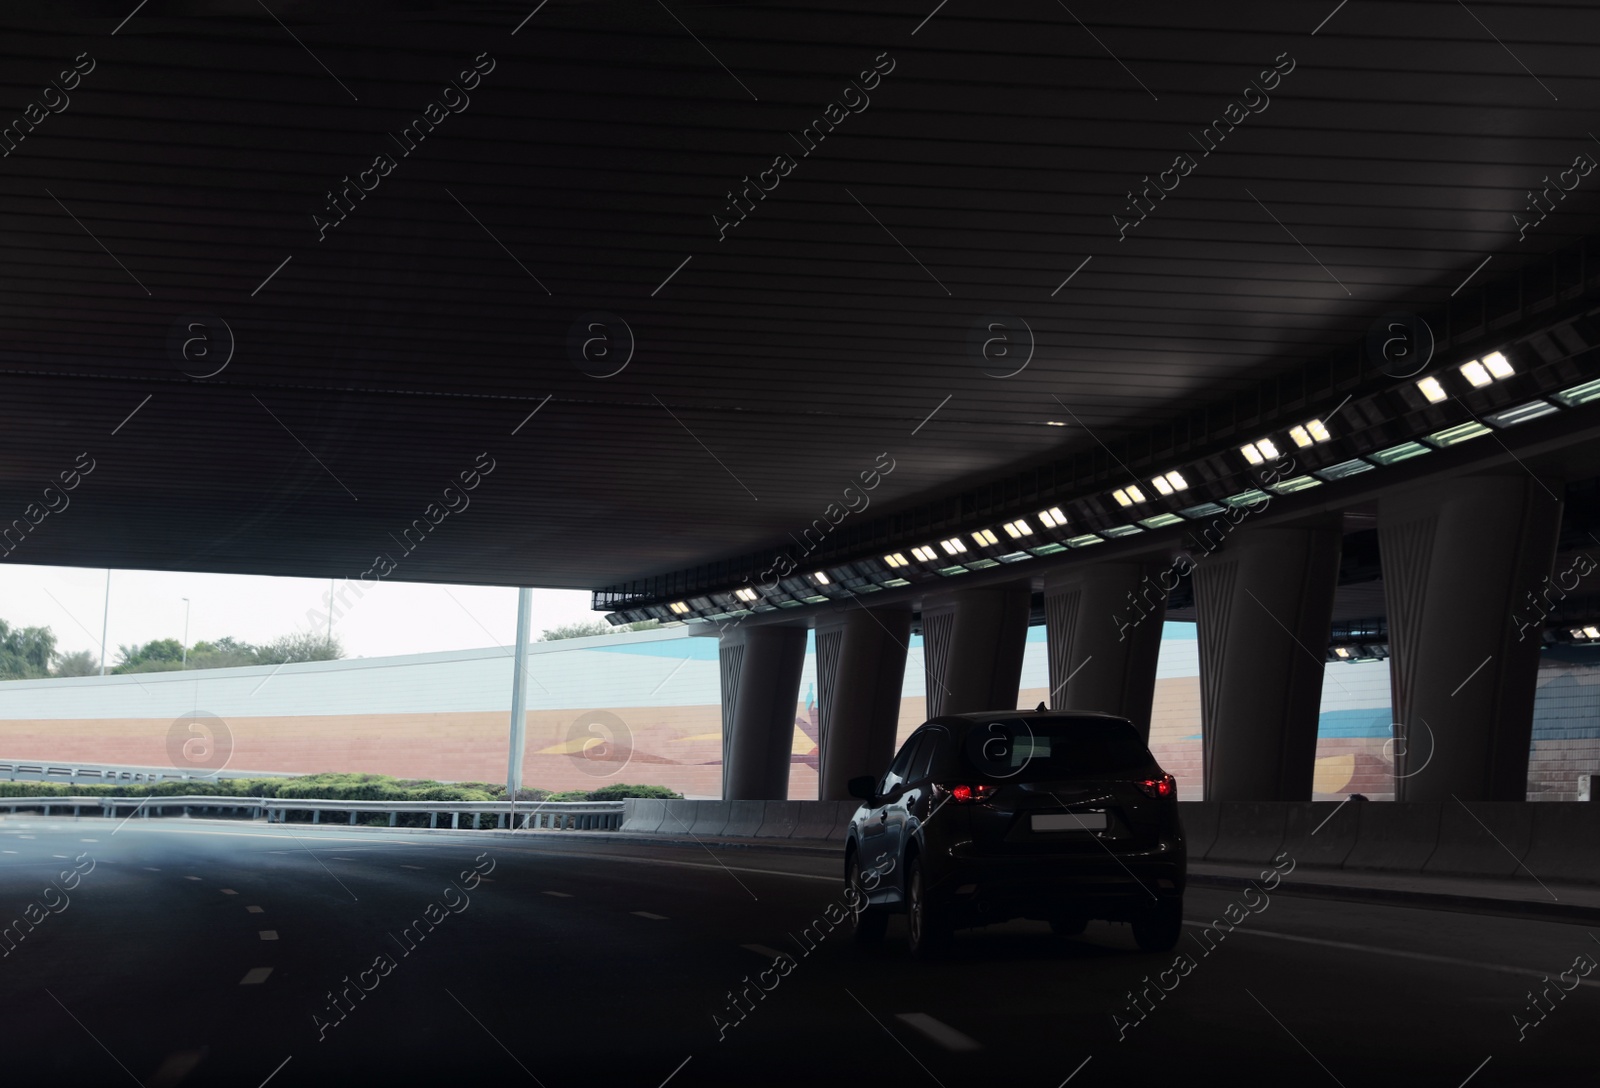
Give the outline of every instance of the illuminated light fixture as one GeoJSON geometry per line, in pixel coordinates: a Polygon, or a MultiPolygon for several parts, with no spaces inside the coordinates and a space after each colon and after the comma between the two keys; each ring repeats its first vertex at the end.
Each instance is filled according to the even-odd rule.
{"type": "Polygon", "coordinates": [[[941,547],[947,555],[953,556],[967,551],[965,544],[957,537],[952,537],[941,542],[941,547]]]}
{"type": "Polygon", "coordinates": [[[1540,399],[1484,416],[1485,421],[1497,427],[1504,428],[1557,412],[1558,408],[1547,401],[1540,399]]]}
{"type": "Polygon", "coordinates": [[[1119,489],[1113,493],[1113,497],[1120,506],[1126,507],[1136,503],[1146,502],[1146,495],[1135,485],[1131,485],[1124,489],[1119,489]]]}
{"type": "Polygon", "coordinates": [[[1100,535],[1106,538],[1111,539],[1138,534],[1145,530],[1133,525],[1122,525],[1099,531],[1100,535]]]}
{"type": "Polygon", "coordinates": [[[1322,481],[1308,474],[1281,481],[1277,484],[1271,485],[1272,490],[1280,494],[1290,494],[1322,485],[1322,481]]]}
{"type": "Polygon", "coordinates": [[[1258,465],[1264,462],[1265,458],[1259,451],[1257,443],[1248,443],[1240,447],[1240,452],[1250,465],[1258,465]]]}
{"type": "Polygon", "coordinates": [[[905,567],[909,563],[903,553],[896,552],[883,556],[884,562],[891,568],[905,567]]]}
{"type": "Polygon", "coordinates": [[[1067,518],[1059,507],[1053,507],[1046,510],[1040,511],[1037,515],[1042,524],[1049,528],[1063,527],[1067,522],[1067,518]]]}
{"type": "Polygon", "coordinates": [[[1141,519],[1139,524],[1148,528],[1158,528],[1183,522],[1185,518],[1173,513],[1163,513],[1145,519],[1141,519]]]}
{"type": "Polygon", "coordinates": [[[1431,452],[1428,447],[1416,442],[1408,442],[1369,454],[1370,459],[1382,465],[1389,465],[1431,452]]]}
{"type": "Polygon", "coordinates": [[[1426,437],[1426,441],[1441,448],[1448,447],[1490,433],[1490,428],[1474,421],[1441,430],[1426,437]]]}
{"type": "Polygon", "coordinates": [[[1600,378],[1561,391],[1553,395],[1553,399],[1567,407],[1574,407],[1585,404],[1600,398],[1600,378]]]}
{"type": "Polygon", "coordinates": [[[1152,479],[1152,483],[1160,495],[1165,496],[1170,496],[1174,490],[1169,482],[1163,476],[1159,476],[1152,479]]]}
{"type": "Polygon", "coordinates": [[[672,612],[679,615],[685,614],[691,611],[690,606],[684,602],[680,601],[671,603],[669,607],[672,612]]]}
{"type": "Polygon", "coordinates": [[[1194,519],[1211,516],[1226,512],[1226,508],[1215,503],[1208,502],[1180,510],[1178,513],[1185,518],[1194,519]]]}
{"type": "Polygon", "coordinates": [[[1449,398],[1436,377],[1429,376],[1419,380],[1416,384],[1417,388],[1430,403],[1439,403],[1449,398]]]}
{"type": "Polygon", "coordinates": [[[967,567],[957,565],[938,569],[936,573],[948,577],[968,573],[967,567]]]}
{"type": "Polygon", "coordinates": [[[1051,542],[1040,546],[1032,547],[1028,549],[1031,553],[1037,556],[1044,556],[1058,554],[1065,552],[1069,549],[1063,545],[1051,542]]]}
{"type": "Polygon", "coordinates": [[[1252,489],[1224,498],[1221,502],[1234,507],[1252,507],[1263,500],[1269,500],[1271,496],[1264,491],[1257,489],[1252,489]]]}
{"type": "Polygon", "coordinates": [[[1375,466],[1360,458],[1356,458],[1348,461],[1333,465],[1321,470],[1317,470],[1315,474],[1325,480],[1329,481],[1346,478],[1360,473],[1372,470],[1375,466]]]}
{"type": "Polygon", "coordinates": [[[1018,519],[1004,524],[1003,529],[1011,538],[1015,539],[1034,533],[1031,525],[1024,519],[1018,519]]]}
{"type": "Polygon", "coordinates": [[[1570,632],[1571,637],[1575,639],[1584,638],[1584,633],[1582,629],[1572,629],[1570,632]]]}
{"type": "Polygon", "coordinates": [[[1058,427],[1063,427],[1068,425],[1064,421],[1049,420],[1045,421],[1046,425],[1058,427]]]}
{"type": "Polygon", "coordinates": [[[1586,637],[1592,639],[1600,639],[1600,630],[1593,626],[1587,626],[1583,628],[1583,632],[1586,637]]]}
{"type": "Polygon", "coordinates": [[[967,561],[967,567],[972,570],[985,569],[1000,566],[996,560],[985,558],[978,558],[967,561]]]}
{"type": "Polygon", "coordinates": [[[1003,563],[1014,563],[1023,561],[1033,558],[1027,551],[1017,551],[997,556],[998,560],[1003,563]]]}
{"type": "Polygon", "coordinates": [[[1074,548],[1085,547],[1104,542],[1104,538],[1096,534],[1085,534],[1069,538],[1065,543],[1074,548]]]}
{"type": "Polygon", "coordinates": [[[998,543],[998,538],[992,530],[988,529],[984,529],[971,534],[973,541],[980,546],[991,546],[998,543]]]}
{"type": "Polygon", "coordinates": [[[1290,429],[1289,434],[1291,438],[1295,443],[1297,447],[1303,448],[1312,445],[1313,441],[1305,426],[1297,425],[1290,429]]]}
{"type": "Polygon", "coordinates": [[[1303,448],[1316,443],[1331,441],[1331,435],[1323,421],[1319,419],[1312,419],[1303,424],[1292,427],[1289,433],[1297,447],[1303,448]]]}
{"type": "Polygon", "coordinates": [[[1475,388],[1489,384],[1494,380],[1484,366],[1477,360],[1472,360],[1458,367],[1461,373],[1475,388]]]}
{"type": "Polygon", "coordinates": [[[1325,442],[1331,440],[1331,434],[1321,419],[1314,419],[1307,422],[1306,426],[1312,437],[1317,442],[1325,442]]]}
{"type": "Polygon", "coordinates": [[[1483,364],[1494,378],[1498,380],[1512,376],[1515,372],[1507,358],[1500,352],[1491,352],[1482,359],[1483,364]]]}
{"type": "MultiPolygon", "coordinates": [[[[891,578],[883,581],[882,586],[887,587],[903,587],[911,584],[908,580],[901,578],[891,578]]],[[[863,585],[863,589],[868,588],[863,585]]]]}
{"type": "Polygon", "coordinates": [[[805,603],[814,604],[827,603],[830,598],[820,595],[808,596],[802,599],[805,603]]]}
{"type": "Polygon", "coordinates": [[[822,571],[816,571],[811,574],[812,580],[819,585],[826,585],[830,584],[830,580],[826,574],[822,571]]]}
{"type": "Polygon", "coordinates": [[[1187,490],[1189,486],[1186,480],[1178,470],[1172,470],[1165,474],[1165,479],[1175,491],[1187,490]]]}
{"type": "Polygon", "coordinates": [[[1351,657],[1350,651],[1344,647],[1336,647],[1333,651],[1335,655],[1341,659],[1347,659],[1351,657]]]}
{"type": "Polygon", "coordinates": [[[917,559],[924,562],[935,561],[937,558],[937,554],[931,546],[923,545],[912,548],[912,555],[917,559]]]}
{"type": "Polygon", "coordinates": [[[752,602],[758,599],[758,595],[755,590],[747,587],[743,587],[735,590],[735,595],[739,600],[747,602],[752,602]]]}

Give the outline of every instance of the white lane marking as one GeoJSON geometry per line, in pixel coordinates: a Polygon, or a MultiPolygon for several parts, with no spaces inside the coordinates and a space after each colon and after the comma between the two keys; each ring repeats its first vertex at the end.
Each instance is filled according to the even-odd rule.
{"type": "Polygon", "coordinates": [[[228,895],[236,895],[238,894],[236,890],[225,888],[220,889],[221,894],[228,895]]]}
{"type": "Polygon", "coordinates": [[[161,871],[159,868],[146,866],[142,867],[148,871],[155,871],[157,872],[161,871]]]}
{"type": "Polygon", "coordinates": [[[276,930],[263,930],[259,932],[259,936],[262,941],[275,941],[280,938],[276,930]]]}
{"type": "Polygon", "coordinates": [[[255,985],[263,983],[272,972],[273,967],[258,967],[248,971],[238,985],[255,985]]]}
{"type": "Polygon", "coordinates": [[[572,897],[571,894],[563,892],[550,890],[547,890],[542,893],[549,896],[567,898],[572,897]]]}
{"type": "Polygon", "coordinates": [[[250,905],[245,908],[247,912],[260,914],[264,912],[262,907],[255,905],[250,905]]]}
{"type": "Polygon", "coordinates": [[[57,855],[53,854],[52,857],[59,859],[68,860],[70,856],[64,855],[57,855]]]}
{"type": "Polygon", "coordinates": [[[4,850],[0,852],[0,853],[11,854],[17,854],[18,852],[14,850],[4,850]]]}
{"type": "Polygon", "coordinates": [[[633,911],[632,914],[649,919],[656,920],[667,920],[665,916],[644,911],[633,911]]]}
{"type": "Polygon", "coordinates": [[[744,944],[740,947],[769,959],[778,959],[786,954],[759,944],[744,944]]]}
{"type": "Polygon", "coordinates": [[[26,834],[19,834],[19,839],[35,839],[37,836],[26,834]]]}
{"type": "Polygon", "coordinates": [[[420,871],[424,871],[423,867],[406,864],[401,864],[400,867],[402,868],[420,871]]]}
{"type": "Polygon", "coordinates": [[[200,882],[201,878],[200,877],[191,875],[186,875],[183,879],[200,882]]]}
{"type": "Polygon", "coordinates": [[[970,1051],[982,1048],[982,1044],[954,1028],[925,1013],[915,1012],[896,1014],[896,1018],[921,1032],[940,1045],[951,1051],[970,1051]]]}
{"type": "Polygon", "coordinates": [[[346,857],[338,856],[334,856],[330,859],[332,860],[349,862],[354,861],[357,859],[346,857]]]}
{"type": "Polygon", "coordinates": [[[79,842],[99,842],[99,840],[94,838],[82,838],[79,842]]]}
{"type": "MultiPolygon", "coordinates": [[[[1241,931],[1254,936],[1393,957],[1537,978],[1547,976],[1547,971],[1474,961],[1452,957],[1373,946],[1255,929],[1241,931]]],[[[1212,924],[1185,920],[1183,924],[1196,929],[1212,928],[1212,924]]],[[[1600,987],[1600,980],[1579,979],[1579,985],[1600,987]]]]}

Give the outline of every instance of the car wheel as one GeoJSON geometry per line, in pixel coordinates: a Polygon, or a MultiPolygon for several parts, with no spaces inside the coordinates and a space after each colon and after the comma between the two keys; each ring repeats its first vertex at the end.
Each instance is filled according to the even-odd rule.
{"type": "Polygon", "coordinates": [[[909,950],[918,957],[926,957],[938,954],[948,946],[953,930],[946,905],[939,896],[930,890],[924,867],[920,858],[912,858],[906,869],[907,926],[909,950]]]}
{"type": "Polygon", "coordinates": [[[1076,916],[1060,916],[1050,919],[1050,926],[1053,933],[1060,936],[1077,936],[1082,934],[1086,929],[1089,919],[1076,916]]]}
{"type": "Polygon", "coordinates": [[[1162,898],[1156,907],[1132,922],[1133,936],[1140,949],[1149,952],[1164,952],[1175,946],[1181,933],[1182,919],[1182,897],[1162,898]]]}
{"type": "Polygon", "coordinates": [[[883,940],[887,931],[888,915],[886,909],[865,902],[868,893],[863,884],[859,853],[851,852],[846,867],[846,887],[855,889],[856,893],[863,901],[861,908],[852,912],[853,936],[858,943],[873,944],[883,940]]]}

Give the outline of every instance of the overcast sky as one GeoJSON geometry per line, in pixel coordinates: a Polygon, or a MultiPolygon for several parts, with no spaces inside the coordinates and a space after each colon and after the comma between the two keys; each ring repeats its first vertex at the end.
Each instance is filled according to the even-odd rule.
{"type": "MultiPolygon", "coordinates": [[[[114,666],[117,647],[162,638],[184,639],[185,597],[190,598],[189,644],[229,636],[257,644],[293,631],[313,629],[307,610],[326,615],[322,600],[330,585],[323,579],[115,570],[111,576],[108,642],[114,666]]],[[[333,619],[333,631],[350,657],[369,657],[505,645],[515,640],[516,589],[407,583],[384,580],[357,599],[352,591],[345,596],[349,606],[333,619]]],[[[48,626],[55,632],[59,651],[90,650],[98,659],[105,602],[106,570],[0,564],[0,618],[14,626],[48,626]]],[[[602,618],[603,614],[590,611],[587,591],[534,590],[531,636],[556,625],[602,618]]],[[[325,619],[316,628],[326,630],[325,619]]]]}

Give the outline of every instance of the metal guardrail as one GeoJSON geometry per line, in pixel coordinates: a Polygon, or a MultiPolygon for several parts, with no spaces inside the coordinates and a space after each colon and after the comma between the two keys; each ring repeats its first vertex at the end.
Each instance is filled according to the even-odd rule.
{"type": "MultiPolygon", "coordinates": [[[[322,813],[348,813],[348,823],[354,825],[362,814],[389,814],[389,827],[397,826],[399,813],[429,813],[429,827],[438,827],[441,812],[451,816],[450,828],[460,829],[462,814],[472,815],[471,829],[480,829],[484,815],[495,815],[497,828],[506,828],[513,806],[506,801],[357,801],[298,798],[265,798],[204,795],[180,795],[161,797],[130,798],[76,797],[69,796],[0,798],[0,810],[40,809],[47,817],[52,811],[70,808],[73,816],[80,816],[83,809],[100,809],[103,816],[159,816],[180,808],[185,816],[195,810],[239,814],[276,823],[286,822],[288,812],[312,812],[312,823],[322,823],[322,813]]],[[[518,802],[515,806],[516,829],[618,829],[622,823],[624,807],[623,801],[581,802],[518,802]]]]}
{"type": "Polygon", "coordinates": [[[89,764],[69,761],[0,760],[0,779],[16,781],[40,781],[70,784],[147,784],[171,779],[186,780],[214,780],[222,778],[294,777],[294,772],[256,772],[225,770],[210,772],[198,772],[184,768],[89,764]]]}

